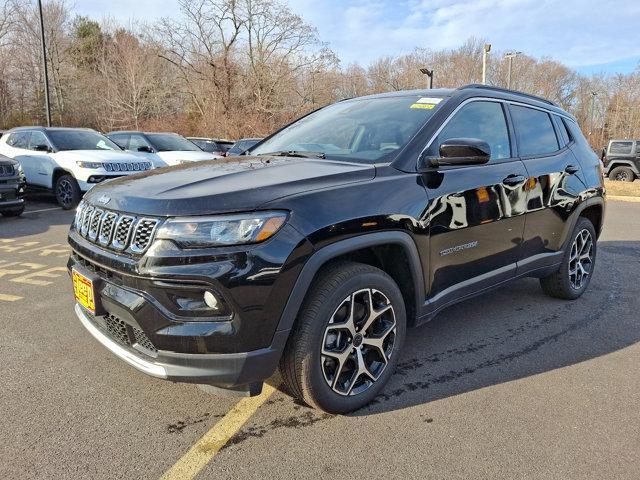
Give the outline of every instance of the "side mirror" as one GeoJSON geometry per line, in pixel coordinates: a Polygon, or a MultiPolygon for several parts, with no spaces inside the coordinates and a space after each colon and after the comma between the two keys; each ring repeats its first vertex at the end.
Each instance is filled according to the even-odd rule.
{"type": "Polygon", "coordinates": [[[140,152],[153,153],[153,149],[152,148],[148,146],[142,145],[137,148],[137,151],[140,152]]]}
{"type": "Polygon", "coordinates": [[[487,142],[480,139],[472,138],[456,138],[449,139],[440,145],[439,150],[439,158],[430,157],[424,158],[422,162],[425,168],[431,167],[486,164],[490,159],[491,155],[490,147],[487,142]]]}
{"type": "Polygon", "coordinates": [[[51,148],[48,145],[44,144],[38,144],[40,145],[36,145],[34,148],[35,151],[44,152],[51,152],[51,148]]]}

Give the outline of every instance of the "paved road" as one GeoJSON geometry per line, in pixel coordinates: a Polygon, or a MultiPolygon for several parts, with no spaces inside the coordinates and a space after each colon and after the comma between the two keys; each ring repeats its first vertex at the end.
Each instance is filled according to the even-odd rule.
{"type": "MultiPolygon", "coordinates": [[[[204,468],[197,478],[364,478],[640,478],[640,323],[639,319],[640,203],[609,202],[607,222],[599,246],[596,274],[587,293],[577,302],[556,301],[543,296],[536,281],[528,278],[496,292],[450,308],[431,323],[410,332],[398,372],[375,404],[353,415],[333,417],[304,407],[279,391],[272,395],[204,468]]],[[[235,406],[239,399],[209,395],[195,386],[171,384],[136,373],[97,344],[74,317],[69,281],[64,270],[66,259],[65,233],[74,213],[58,210],[48,197],[37,197],[21,219],[0,218],[0,478],[159,478],[235,406]]],[[[280,383],[276,377],[269,382],[277,388],[280,383]]]]}

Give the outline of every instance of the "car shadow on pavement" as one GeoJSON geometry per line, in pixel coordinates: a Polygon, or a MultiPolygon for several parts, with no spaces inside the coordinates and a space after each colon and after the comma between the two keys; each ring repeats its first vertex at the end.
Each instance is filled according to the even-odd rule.
{"type": "Polygon", "coordinates": [[[640,325],[637,321],[637,313],[640,309],[640,298],[637,294],[637,278],[635,274],[640,266],[640,242],[600,242],[594,276],[588,290],[580,300],[564,301],[544,296],[537,279],[523,279],[496,291],[490,292],[446,309],[428,324],[409,330],[398,366],[388,385],[370,405],[351,415],[362,416],[401,409],[569,366],[611,353],[640,341],[640,325]]]}
{"type": "Polygon", "coordinates": [[[0,239],[11,239],[44,233],[48,231],[51,227],[59,225],[70,225],[75,214],[75,210],[63,210],[59,207],[55,198],[51,193],[43,192],[28,192],[26,210],[20,217],[5,217],[0,214],[0,239]]]}

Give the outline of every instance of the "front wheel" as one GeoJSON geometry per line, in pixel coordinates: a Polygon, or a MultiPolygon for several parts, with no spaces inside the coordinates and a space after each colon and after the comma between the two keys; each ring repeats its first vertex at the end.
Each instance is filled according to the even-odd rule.
{"type": "Polygon", "coordinates": [[[280,368],[284,381],[291,392],[310,406],[335,414],[341,414],[351,412],[368,404],[383,388],[393,373],[404,340],[406,327],[406,312],[402,294],[393,279],[380,269],[368,265],[351,262],[340,262],[330,266],[320,273],[310,289],[282,358],[280,368]]]}
{"type": "Polygon", "coordinates": [[[577,222],[572,235],[559,270],[552,275],[540,279],[541,287],[547,295],[558,298],[572,300],[581,296],[589,285],[594,270],[597,246],[595,228],[587,218],[580,217],[577,222]]]}
{"type": "Polygon", "coordinates": [[[81,193],[80,188],[76,180],[73,176],[67,174],[59,177],[56,182],[55,187],[55,193],[58,204],[64,209],[68,210],[76,207],[80,201],[82,193],[81,193]]]}

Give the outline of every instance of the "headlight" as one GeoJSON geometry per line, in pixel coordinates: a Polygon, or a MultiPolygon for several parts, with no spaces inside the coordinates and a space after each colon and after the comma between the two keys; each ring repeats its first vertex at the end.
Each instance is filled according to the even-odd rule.
{"type": "Polygon", "coordinates": [[[224,246],[256,243],[261,242],[273,236],[283,225],[287,217],[286,212],[278,211],[207,217],[179,217],[170,219],[164,223],[158,231],[157,238],[172,240],[186,248],[192,248],[216,246],[224,246]]]}
{"type": "Polygon", "coordinates": [[[77,165],[82,168],[95,169],[101,168],[103,167],[102,163],[98,162],[97,162],[96,162],[76,161],[77,165]]]}
{"type": "Polygon", "coordinates": [[[23,175],[24,173],[24,171],[22,166],[19,162],[17,165],[17,169],[18,175],[23,175]]]}

